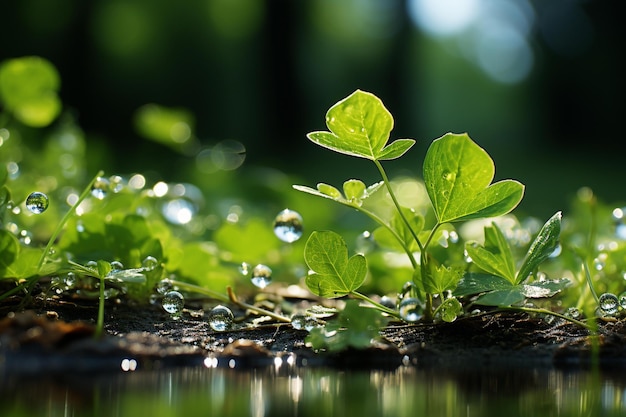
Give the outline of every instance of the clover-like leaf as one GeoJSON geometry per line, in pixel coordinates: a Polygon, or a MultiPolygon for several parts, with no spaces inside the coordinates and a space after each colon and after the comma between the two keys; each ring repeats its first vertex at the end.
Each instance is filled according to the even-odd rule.
{"type": "Polygon", "coordinates": [[[433,205],[439,223],[451,222],[476,218],[500,216],[507,213],[517,206],[523,197],[524,185],[514,180],[505,180],[491,184],[495,173],[495,167],[491,158],[486,151],[473,142],[467,134],[455,134],[449,133],[432,142],[427,152],[424,163],[423,174],[428,195],[433,205]]]}
{"type": "Polygon", "coordinates": [[[361,286],[367,273],[367,263],[364,255],[356,254],[349,259],[347,246],[344,239],[336,233],[331,231],[316,231],[311,234],[305,246],[304,255],[305,261],[312,273],[307,276],[305,281],[307,286],[314,294],[329,298],[340,297],[351,293],[361,286]]]}
{"type": "Polygon", "coordinates": [[[385,160],[398,158],[402,155],[416,142],[412,139],[402,139],[394,142],[385,147],[394,124],[392,115],[385,107],[380,99],[371,93],[360,90],[356,91],[330,108],[326,115],[326,123],[330,131],[318,131],[309,133],[307,137],[316,144],[343,154],[373,160],[385,160]]]}
{"type": "Polygon", "coordinates": [[[557,247],[560,234],[562,213],[559,211],[548,220],[543,226],[535,239],[531,245],[516,277],[516,282],[519,283],[527,279],[531,272],[535,269],[553,253],[557,247]]]}
{"type": "Polygon", "coordinates": [[[463,275],[463,269],[456,267],[447,267],[444,265],[437,265],[434,259],[428,263],[428,273],[423,278],[423,285],[425,292],[433,294],[440,294],[446,291],[455,289],[463,275]]]}

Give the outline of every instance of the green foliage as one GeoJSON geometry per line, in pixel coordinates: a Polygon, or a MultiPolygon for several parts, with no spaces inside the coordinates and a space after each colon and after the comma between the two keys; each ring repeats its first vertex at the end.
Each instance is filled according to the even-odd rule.
{"type": "Polygon", "coordinates": [[[314,328],[306,338],[306,342],[314,349],[319,350],[323,349],[332,352],[341,351],[351,347],[357,349],[363,349],[371,346],[373,340],[380,339],[380,329],[387,325],[388,319],[381,312],[375,309],[360,306],[358,301],[354,300],[348,300],[344,308],[339,314],[337,318],[328,322],[326,326],[314,328]]]}
{"type": "Polygon", "coordinates": [[[0,66],[0,99],[6,108],[20,121],[26,125],[34,127],[41,127],[49,125],[60,113],[62,106],[57,93],[60,86],[60,78],[57,71],[52,64],[43,58],[32,56],[5,61],[0,66]]]}
{"type": "Polygon", "coordinates": [[[432,142],[425,157],[423,171],[425,184],[439,223],[443,223],[480,218],[500,216],[509,212],[518,205],[523,196],[524,187],[521,183],[511,180],[505,180],[490,185],[495,173],[495,166],[489,155],[465,134],[456,135],[449,133],[432,142]]]}
{"type": "Polygon", "coordinates": [[[347,246],[342,237],[333,231],[323,231],[321,232],[313,232],[310,236],[305,247],[304,255],[306,263],[312,272],[306,278],[306,283],[308,287],[314,294],[329,298],[335,298],[350,294],[358,289],[364,281],[367,270],[367,263],[364,255],[356,254],[349,258],[347,246]]]}
{"type": "MultiPolygon", "coordinates": [[[[556,248],[560,231],[560,212],[547,222],[530,247],[517,274],[513,252],[507,240],[495,223],[485,228],[485,244],[481,246],[474,242],[465,244],[466,253],[473,259],[474,266],[486,273],[478,273],[468,270],[468,265],[454,254],[453,248],[442,252],[434,242],[443,239],[447,248],[450,231],[442,227],[446,224],[502,216],[512,211],[521,202],[525,187],[515,180],[504,180],[493,183],[495,167],[490,155],[465,134],[447,134],[433,141],[427,151],[423,166],[424,185],[434,213],[435,223],[428,229],[425,214],[400,205],[380,160],[399,158],[415,143],[410,139],[398,140],[387,145],[394,120],[380,100],[372,94],[358,90],[330,108],[326,116],[327,131],[312,132],[307,136],[314,143],[340,153],[372,160],[378,169],[394,208],[386,217],[378,216],[376,208],[364,207],[363,198],[370,194],[361,181],[352,178],[344,183],[344,194],[329,184],[318,184],[317,189],[301,186],[293,186],[298,190],[335,201],[358,210],[379,224],[372,237],[381,247],[404,252],[413,269],[414,285],[426,305],[425,318],[452,321],[464,311],[458,297],[480,294],[477,303],[500,306],[513,306],[526,299],[551,297],[569,285],[567,280],[559,280],[524,283],[528,277],[556,248]],[[419,252],[419,262],[414,256],[419,252]]],[[[349,258],[346,242],[334,232],[312,232],[305,249],[305,260],[312,271],[305,283],[314,294],[331,298],[349,295],[364,299],[356,290],[362,285],[367,274],[366,255],[357,254],[349,258]]]]}

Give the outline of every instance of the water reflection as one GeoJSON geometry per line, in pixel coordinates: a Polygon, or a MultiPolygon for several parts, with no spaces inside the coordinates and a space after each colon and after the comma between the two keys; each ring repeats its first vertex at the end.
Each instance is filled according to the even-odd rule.
{"type": "Polygon", "coordinates": [[[624,415],[626,411],[626,379],[617,374],[520,369],[507,371],[465,372],[431,369],[423,370],[413,367],[402,367],[395,371],[342,371],[320,368],[294,367],[285,363],[263,369],[244,370],[223,368],[203,367],[156,371],[141,370],[102,375],[73,375],[26,378],[4,377],[0,380],[0,416],[66,415],[113,416],[123,415],[176,416],[251,416],[260,417],[281,415],[318,416],[340,415],[373,416],[389,415],[398,416],[517,416],[624,415]]]}

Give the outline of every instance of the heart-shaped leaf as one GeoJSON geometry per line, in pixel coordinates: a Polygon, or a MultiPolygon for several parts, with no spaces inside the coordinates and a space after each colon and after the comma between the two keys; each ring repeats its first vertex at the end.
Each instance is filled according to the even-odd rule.
{"type": "Polygon", "coordinates": [[[435,210],[439,223],[443,223],[485,217],[494,217],[508,213],[519,204],[523,196],[524,186],[519,182],[512,180],[504,180],[491,185],[495,172],[495,167],[491,158],[486,151],[473,142],[467,134],[455,134],[449,133],[432,142],[427,152],[424,163],[423,172],[427,192],[435,210]]]}
{"type": "Polygon", "coordinates": [[[361,286],[367,273],[367,262],[363,255],[357,254],[348,259],[348,250],[344,239],[336,233],[331,231],[316,231],[311,234],[305,246],[304,255],[305,261],[312,272],[307,276],[305,281],[308,287],[314,294],[329,298],[335,298],[349,294],[361,286]]]}
{"type": "Polygon", "coordinates": [[[319,145],[343,154],[374,160],[383,160],[399,158],[416,142],[412,139],[402,139],[394,142],[385,147],[394,124],[392,115],[385,107],[380,99],[373,94],[360,90],[356,91],[330,108],[326,115],[326,123],[331,132],[323,131],[311,132],[307,136],[310,140],[319,145]]]}

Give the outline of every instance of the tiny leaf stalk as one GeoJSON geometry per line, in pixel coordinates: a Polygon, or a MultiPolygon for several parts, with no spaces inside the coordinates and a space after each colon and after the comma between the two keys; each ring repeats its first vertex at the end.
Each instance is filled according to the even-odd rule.
{"type": "Polygon", "coordinates": [[[41,269],[49,253],[57,238],[63,229],[68,220],[75,214],[77,208],[89,194],[93,186],[98,179],[100,177],[104,175],[104,171],[100,170],[92,179],[85,189],[83,191],[77,200],[64,216],[59,223],[50,238],[39,260],[38,265],[38,270],[42,270],[41,269]]]}
{"type": "Polygon", "coordinates": [[[416,233],[411,226],[410,222],[407,219],[391,186],[391,184],[385,171],[382,165],[379,160],[375,159],[373,161],[377,167],[395,207],[402,219],[405,224],[412,235],[419,248],[421,253],[424,253],[425,249],[425,245],[422,244],[416,233]]]}

